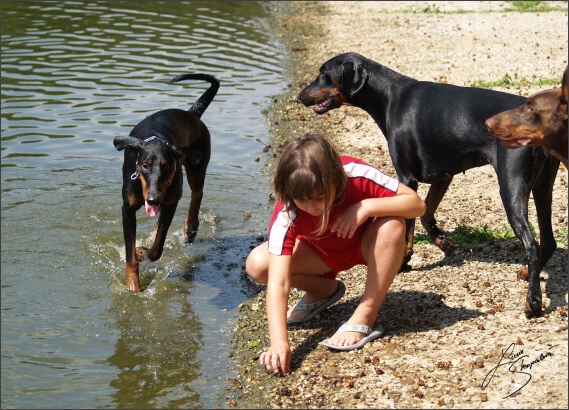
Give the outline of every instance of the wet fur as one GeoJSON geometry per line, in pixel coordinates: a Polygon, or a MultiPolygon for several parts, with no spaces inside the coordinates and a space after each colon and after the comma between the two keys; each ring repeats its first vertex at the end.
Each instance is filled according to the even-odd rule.
{"type": "Polygon", "coordinates": [[[210,82],[210,86],[189,110],[168,109],[157,112],[149,116],[136,125],[128,136],[118,136],[113,140],[117,150],[124,150],[123,177],[122,195],[123,199],[122,213],[126,264],[126,284],[129,290],[140,292],[139,277],[139,262],[146,258],[153,262],[161,257],[168,229],[173,219],[177,205],[182,195],[183,179],[182,167],[185,168],[187,181],[192,192],[190,205],[184,224],[184,233],[186,241],[192,243],[196,235],[199,224],[198,216],[202,199],[206,172],[210,157],[211,147],[209,130],[200,118],[217,93],[220,82],[212,76],[205,74],[187,74],[176,77],[170,81],[197,80],[210,82]],[[143,247],[136,247],[136,211],[146,203],[159,208],[159,216],[155,231],[155,239],[150,251],[143,247]]]}

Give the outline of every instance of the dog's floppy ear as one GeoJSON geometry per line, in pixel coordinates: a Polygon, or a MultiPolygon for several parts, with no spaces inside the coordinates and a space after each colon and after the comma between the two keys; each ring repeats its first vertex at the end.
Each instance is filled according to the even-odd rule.
{"type": "Polygon", "coordinates": [[[204,154],[201,150],[188,148],[184,150],[184,153],[191,163],[192,165],[197,166],[201,161],[204,155],[204,154]]]}
{"type": "Polygon", "coordinates": [[[569,65],[565,70],[563,76],[561,89],[560,102],[558,110],[561,114],[563,119],[567,121],[568,115],[568,73],[569,65]]]}
{"type": "Polygon", "coordinates": [[[113,141],[113,143],[116,149],[120,151],[129,146],[137,150],[138,149],[142,146],[142,141],[139,139],[134,137],[128,136],[116,136],[113,141]]]}
{"type": "Polygon", "coordinates": [[[348,96],[352,97],[356,95],[365,85],[368,79],[368,74],[364,67],[357,62],[352,61],[354,60],[349,59],[342,63],[343,73],[343,83],[344,93],[348,96]]]}

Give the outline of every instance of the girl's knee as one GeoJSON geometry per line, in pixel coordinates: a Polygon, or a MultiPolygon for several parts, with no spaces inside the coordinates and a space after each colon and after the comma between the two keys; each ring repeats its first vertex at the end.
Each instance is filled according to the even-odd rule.
{"type": "Polygon", "coordinates": [[[247,274],[255,281],[262,284],[266,284],[268,280],[268,253],[267,244],[265,243],[258,246],[251,251],[247,258],[245,266],[247,274]]]}
{"type": "Polygon", "coordinates": [[[375,233],[378,237],[376,242],[382,246],[389,246],[395,244],[404,243],[406,226],[405,219],[400,217],[387,217],[378,219],[373,223],[375,226],[375,233]]]}

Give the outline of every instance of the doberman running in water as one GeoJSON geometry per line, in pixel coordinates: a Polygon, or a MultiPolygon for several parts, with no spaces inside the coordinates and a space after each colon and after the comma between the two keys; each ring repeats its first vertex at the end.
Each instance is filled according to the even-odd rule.
{"type": "Polygon", "coordinates": [[[199,223],[198,216],[202,198],[207,166],[210,158],[211,146],[209,130],[200,118],[217,93],[220,83],[215,77],[205,74],[186,74],[175,77],[170,81],[197,80],[210,82],[210,86],[189,110],[167,109],[152,114],[135,126],[128,136],[118,136],[113,140],[117,150],[124,150],[123,177],[122,195],[123,199],[122,212],[126,259],[126,285],[130,291],[140,292],[139,277],[139,262],[146,257],[151,261],[155,261],[161,257],[168,229],[173,219],[177,205],[182,195],[183,180],[182,163],[185,168],[187,180],[192,192],[190,206],[184,225],[185,240],[191,244],[196,236],[199,223]],[[152,248],[136,247],[136,211],[144,205],[148,216],[153,217],[160,214],[155,230],[156,235],[152,248]]]}

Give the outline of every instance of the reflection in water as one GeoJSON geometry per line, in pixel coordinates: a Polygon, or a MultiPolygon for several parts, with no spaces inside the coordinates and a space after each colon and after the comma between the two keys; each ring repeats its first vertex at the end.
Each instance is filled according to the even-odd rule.
{"type": "Polygon", "coordinates": [[[202,346],[202,324],[199,317],[192,309],[188,289],[177,289],[163,281],[149,293],[145,292],[135,297],[130,293],[124,292],[117,293],[109,308],[110,315],[114,320],[112,326],[119,331],[114,354],[108,358],[108,362],[119,370],[110,384],[114,391],[110,405],[117,408],[155,408],[164,406],[173,407],[197,407],[200,402],[200,395],[191,388],[191,382],[200,376],[201,364],[196,354],[202,346]],[[180,310],[172,311],[174,304],[180,310]],[[170,299],[177,299],[175,304],[170,299]]]}

